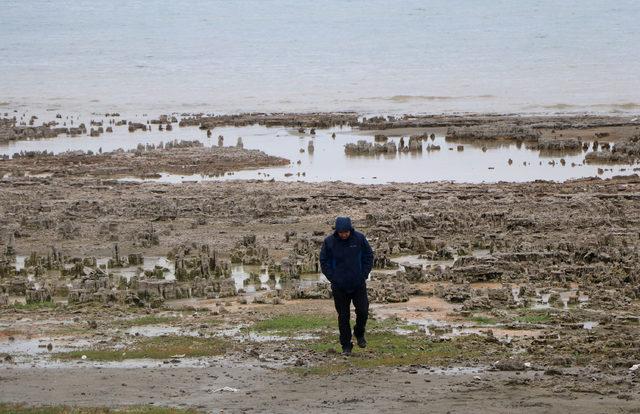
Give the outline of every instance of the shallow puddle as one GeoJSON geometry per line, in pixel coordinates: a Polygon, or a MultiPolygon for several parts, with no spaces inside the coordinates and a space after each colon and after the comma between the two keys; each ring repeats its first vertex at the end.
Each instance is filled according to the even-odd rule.
{"type": "Polygon", "coordinates": [[[124,332],[130,335],[152,337],[156,337],[166,335],[196,336],[199,336],[198,332],[185,330],[179,327],[169,326],[155,325],[150,326],[145,326],[131,327],[124,332]]]}
{"type": "Polygon", "coordinates": [[[442,368],[438,367],[433,367],[429,368],[417,368],[417,374],[424,374],[447,375],[454,375],[475,374],[480,373],[485,371],[490,367],[448,367],[442,368]]]}
{"type": "Polygon", "coordinates": [[[145,256],[143,259],[143,264],[142,268],[146,271],[153,271],[157,267],[165,269],[163,273],[165,280],[175,280],[175,266],[174,262],[163,256],[151,257],[150,255],[149,257],[145,256]]]}
{"type": "Polygon", "coordinates": [[[104,270],[117,278],[124,278],[128,283],[132,277],[140,277],[146,271],[154,271],[156,267],[164,269],[163,272],[163,276],[165,280],[175,280],[175,263],[167,258],[166,256],[144,256],[142,266],[109,267],[109,261],[113,259],[109,257],[96,258],[96,266],[104,270]]]}
{"type": "Polygon", "coordinates": [[[562,309],[567,310],[573,305],[581,307],[589,301],[589,297],[579,292],[577,286],[569,289],[552,289],[542,292],[541,289],[536,289],[536,297],[532,299],[535,301],[531,306],[532,309],[549,309],[552,307],[562,307],[562,309]],[[553,294],[559,296],[559,303],[551,304],[550,300],[553,294]]]}
{"type": "Polygon", "coordinates": [[[25,264],[26,262],[27,256],[20,255],[16,255],[15,258],[15,266],[16,272],[18,272],[23,269],[25,268],[25,264]]]}
{"type": "Polygon", "coordinates": [[[261,290],[281,289],[280,280],[280,276],[275,276],[271,279],[268,266],[236,264],[232,264],[231,269],[231,276],[234,280],[237,291],[241,289],[248,293],[254,293],[261,290]]]}
{"type": "Polygon", "coordinates": [[[424,269],[429,270],[437,267],[443,270],[448,267],[452,266],[455,260],[456,259],[446,260],[433,260],[422,258],[418,255],[405,255],[392,258],[390,260],[395,263],[399,265],[399,270],[405,270],[404,265],[415,266],[420,266],[424,269]]]}
{"type": "Polygon", "coordinates": [[[40,354],[46,354],[52,352],[65,352],[77,348],[89,346],[90,342],[86,340],[75,338],[45,338],[23,339],[17,338],[13,340],[3,339],[0,343],[0,353],[6,353],[11,355],[28,356],[34,356],[40,354]],[[47,347],[48,343],[52,345],[51,351],[47,347]]]}
{"type": "Polygon", "coordinates": [[[320,337],[316,335],[307,333],[288,336],[280,335],[276,332],[270,333],[261,333],[244,330],[249,326],[244,324],[236,325],[238,326],[215,330],[214,335],[232,338],[239,341],[266,342],[278,342],[295,340],[302,341],[314,340],[320,337]]]}
{"type": "Polygon", "coordinates": [[[296,341],[307,341],[312,340],[319,339],[319,336],[310,334],[304,334],[292,336],[271,335],[254,333],[255,332],[251,332],[243,337],[249,340],[256,342],[273,342],[296,341]]]}
{"type": "Polygon", "coordinates": [[[161,369],[192,368],[235,369],[245,367],[254,370],[258,370],[262,369],[266,366],[272,369],[282,368],[288,361],[284,361],[262,360],[258,361],[244,358],[240,360],[223,355],[224,356],[216,356],[185,358],[171,358],[163,360],[143,358],[137,359],[128,359],[121,361],[110,361],[106,362],[100,361],[83,360],[65,361],[46,358],[38,358],[26,361],[16,361],[17,364],[10,366],[14,369],[23,369],[40,368],[49,369],[72,368],[103,369],[125,369],[148,368],[161,369]]]}
{"type": "MultiPolygon", "coordinates": [[[[462,306],[450,303],[440,298],[419,296],[410,298],[409,302],[389,304],[375,304],[371,306],[373,314],[378,318],[385,319],[394,317],[403,320],[409,325],[418,326],[418,331],[423,332],[427,335],[432,335],[442,338],[451,338],[470,334],[487,335],[491,334],[501,341],[509,343],[515,337],[535,337],[541,334],[543,330],[533,329],[509,329],[503,324],[479,324],[470,320],[466,320],[454,312],[462,306]]],[[[398,334],[408,334],[414,331],[403,329],[398,334]]]]}
{"type": "MultiPolygon", "coordinates": [[[[280,276],[270,274],[268,266],[235,264],[231,265],[231,276],[234,280],[237,290],[242,289],[245,293],[252,294],[261,291],[280,290],[294,281],[283,281],[280,276]]],[[[296,281],[302,287],[308,287],[323,282],[328,282],[326,278],[320,273],[302,273],[296,281]]]]}
{"type": "MultiPolygon", "coordinates": [[[[443,269],[453,266],[455,262],[460,256],[453,254],[453,258],[446,260],[441,259],[439,260],[434,260],[425,258],[420,255],[404,255],[390,258],[391,261],[399,265],[400,270],[404,270],[404,265],[415,266],[420,266],[426,270],[438,268],[443,269]]],[[[476,249],[471,252],[470,256],[477,258],[485,258],[491,255],[490,251],[487,249],[476,249]]]]}

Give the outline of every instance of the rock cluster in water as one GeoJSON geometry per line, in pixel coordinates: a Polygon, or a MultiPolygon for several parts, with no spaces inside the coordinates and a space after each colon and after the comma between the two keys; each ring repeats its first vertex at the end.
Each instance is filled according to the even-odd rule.
{"type": "Polygon", "coordinates": [[[175,140],[157,145],[151,144],[139,144],[136,149],[126,150],[119,149],[111,152],[69,151],[57,154],[45,151],[34,151],[15,153],[11,159],[5,157],[0,165],[0,171],[5,171],[19,177],[28,172],[32,174],[44,174],[54,176],[98,176],[115,178],[125,176],[148,177],[157,177],[159,172],[182,174],[194,174],[221,175],[228,171],[271,166],[286,165],[289,161],[279,157],[270,156],[259,150],[247,150],[240,147],[206,147],[199,141],[181,141],[175,140]]]}

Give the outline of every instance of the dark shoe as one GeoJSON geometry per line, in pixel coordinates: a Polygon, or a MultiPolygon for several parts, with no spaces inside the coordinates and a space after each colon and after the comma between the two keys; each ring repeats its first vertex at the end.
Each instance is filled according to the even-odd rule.
{"type": "Polygon", "coordinates": [[[364,336],[360,337],[357,337],[356,340],[357,340],[357,344],[360,348],[364,348],[367,346],[367,342],[364,336]]]}
{"type": "Polygon", "coordinates": [[[342,354],[344,356],[350,356],[352,353],[352,346],[350,347],[343,347],[342,354]]]}

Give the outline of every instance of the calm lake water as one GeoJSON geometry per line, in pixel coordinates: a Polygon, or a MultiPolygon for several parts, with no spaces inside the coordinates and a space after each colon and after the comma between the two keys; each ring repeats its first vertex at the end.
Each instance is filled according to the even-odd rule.
{"type": "Polygon", "coordinates": [[[640,2],[633,0],[510,1],[442,0],[357,1],[329,0],[195,0],[188,3],[173,1],[3,0],[0,23],[0,109],[130,111],[206,111],[233,112],[257,110],[276,111],[353,110],[368,113],[479,111],[520,112],[589,111],[640,111],[640,24],[640,2]]]}

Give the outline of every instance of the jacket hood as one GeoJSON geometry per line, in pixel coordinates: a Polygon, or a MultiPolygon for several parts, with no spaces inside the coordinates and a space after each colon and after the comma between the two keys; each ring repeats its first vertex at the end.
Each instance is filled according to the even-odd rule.
{"type": "Polygon", "coordinates": [[[353,231],[352,223],[350,218],[348,217],[337,217],[336,219],[335,226],[335,230],[336,232],[345,231],[353,231]]]}

